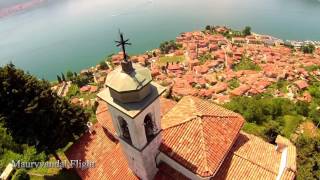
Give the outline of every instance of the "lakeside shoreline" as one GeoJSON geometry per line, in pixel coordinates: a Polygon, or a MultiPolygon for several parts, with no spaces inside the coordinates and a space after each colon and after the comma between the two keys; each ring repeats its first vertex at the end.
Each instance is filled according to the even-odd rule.
{"type": "MultiPolygon", "coordinates": [[[[252,32],[252,35],[259,37],[267,37],[276,41],[281,41],[282,46],[283,45],[292,46],[297,49],[301,48],[302,46],[307,44],[311,44],[315,45],[316,48],[320,48],[320,41],[312,40],[285,40],[277,38],[267,34],[263,34],[255,32],[252,32]]],[[[91,64],[93,65],[86,68],[80,69],[79,73],[83,71],[88,71],[88,69],[94,69],[99,63],[100,62],[106,59],[107,58],[102,59],[96,61],[99,62],[95,64],[91,64]]],[[[141,53],[133,54],[129,55],[132,56],[137,56],[151,52],[155,51],[159,48],[157,48],[153,49],[147,50],[141,53]]],[[[114,51],[113,53],[108,53],[110,54],[105,57],[112,55],[115,55],[114,51]]],[[[50,82],[56,82],[56,80],[47,80],[50,82]]],[[[67,69],[61,72],[66,72],[70,70],[67,69]]],[[[200,30],[196,30],[192,32],[202,31],[200,30]]],[[[225,27],[230,28],[226,26],[221,26],[221,27],[225,27]]],[[[184,33],[186,32],[181,32],[180,35],[184,33]]]]}

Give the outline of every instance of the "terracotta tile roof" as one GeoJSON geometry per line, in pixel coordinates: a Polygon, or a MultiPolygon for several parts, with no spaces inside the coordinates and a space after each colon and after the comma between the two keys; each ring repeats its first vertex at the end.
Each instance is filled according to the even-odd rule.
{"type": "Polygon", "coordinates": [[[66,155],[69,160],[80,160],[84,161],[86,160],[90,160],[95,162],[95,167],[81,170],[82,169],[76,169],[77,172],[82,179],[98,180],[103,179],[117,179],[136,180],[138,179],[132,172],[128,166],[126,159],[122,152],[120,145],[117,141],[112,140],[113,136],[106,131],[99,123],[94,125],[95,134],[86,133],[74,144],[67,150],[66,155]]]}
{"type": "Polygon", "coordinates": [[[188,169],[197,174],[204,177],[212,176],[218,169],[229,150],[236,139],[239,132],[245,120],[240,115],[209,102],[190,96],[186,96],[170,111],[162,118],[163,136],[163,141],[160,150],[179,163],[188,169]]]}
{"type": "Polygon", "coordinates": [[[184,175],[177,171],[176,170],[165,163],[161,162],[158,166],[159,171],[157,173],[154,178],[154,180],[188,180],[190,179],[184,176],[184,175]]]}
{"type": "Polygon", "coordinates": [[[81,92],[86,92],[90,90],[90,86],[86,85],[84,87],[83,85],[80,89],[81,92]]]}
{"type": "Polygon", "coordinates": [[[281,180],[294,180],[295,178],[295,172],[287,168],[286,168],[283,173],[280,179],[281,180]]]}
{"type": "Polygon", "coordinates": [[[293,83],[298,86],[299,89],[303,89],[308,87],[309,86],[307,82],[303,80],[298,80],[293,83]]]}
{"type": "Polygon", "coordinates": [[[228,86],[228,84],[223,82],[219,82],[211,88],[214,89],[215,93],[219,93],[227,90],[228,86]]]}
{"type": "Polygon", "coordinates": [[[160,111],[161,117],[164,115],[175,106],[177,102],[174,101],[163,97],[161,97],[160,100],[160,111]]]}
{"type": "MultiPolygon", "coordinates": [[[[122,153],[120,145],[115,137],[115,130],[112,124],[111,114],[108,112],[108,108],[107,103],[103,101],[99,101],[99,105],[96,112],[98,122],[94,126],[95,131],[91,136],[89,132],[85,134],[67,150],[66,155],[70,161],[71,159],[88,160],[94,160],[96,167],[84,170],[77,169],[79,176],[83,179],[98,180],[103,179],[138,179],[131,171],[128,166],[127,161],[123,153],[122,153]]],[[[171,100],[160,97],[160,101],[161,111],[161,115],[165,114],[168,111],[177,103],[171,100]]]]}
{"type": "Polygon", "coordinates": [[[281,154],[275,150],[275,146],[264,141],[261,138],[241,132],[236,142],[225,160],[217,173],[213,179],[233,179],[231,180],[238,179],[254,180],[259,179],[276,179],[278,172],[281,160],[281,154]]]}
{"type": "Polygon", "coordinates": [[[116,132],[113,126],[112,122],[112,118],[108,110],[108,108],[107,103],[103,101],[99,101],[99,105],[96,112],[96,117],[98,122],[104,127],[106,131],[110,132],[112,135],[116,135],[116,132]]]}
{"type": "Polygon", "coordinates": [[[238,87],[231,91],[230,90],[230,94],[236,96],[240,96],[244,94],[249,90],[250,90],[250,87],[247,85],[242,85],[238,87]]]}

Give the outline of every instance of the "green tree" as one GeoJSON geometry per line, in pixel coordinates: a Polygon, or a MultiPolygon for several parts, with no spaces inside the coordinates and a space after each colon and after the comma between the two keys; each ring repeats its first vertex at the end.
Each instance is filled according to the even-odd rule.
{"type": "Polygon", "coordinates": [[[234,89],[240,86],[240,83],[238,79],[234,78],[232,79],[228,82],[230,89],[234,89]]]}
{"type": "Polygon", "coordinates": [[[251,27],[250,26],[246,26],[243,31],[242,33],[246,36],[251,35],[251,27]]]}
{"type": "Polygon", "coordinates": [[[211,26],[210,25],[206,25],[205,30],[211,31],[209,30],[211,30],[211,26]]]}
{"type": "Polygon", "coordinates": [[[301,50],[302,52],[307,54],[311,54],[314,53],[315,49],[316,49],[314,45],[312,44],[307,44],[303,46],[302,45],[301,50]]]}
{"type": "Polygon", "coordinates": [[[80,75],[76,77],[74,77],[72,82],[74,83],[79,87],[81,87],[88,84],[88,83],[92,81],[92,77],[85,75],[80,75]]]}
{"type": "Polygon", "coordinates": [[[166,54],[170,52],[172,50],[176,50],[182,47],[181,46],[181,45],[176,43],[174,40],[170,40],[172,41],[166,41],[160,44],[160,49],[162,53],[166,54]]]}
{"type": "Polygon", "coordinates": [[[24,169],[18,169],[14,175],[13,174],[12,180],[29,180],[30,178],[30,176],[28,175],[26,170],[24,169]]]}
{"type": "Polygon", "coordinates": [[[62,80],[60,76],[58,74],[57,77],[57,81],[60,83],[62,83],[62,80]]]}
{"type": "Polygon", "coordinates": [[[61,74],[62,81],[66,81],[65,75],[62,73],[61,74]]]}
{"type": "Polygon", "coordinates": [[[282,128],[282,127],[278,121],[273,121],[271,120],[264,124],[265,128],[266,128],[264,133],[268,142],[274,144],[275,144],[276,137],[280,134],[281,134],[282,128]]]}
{"type": "Polygon", "coordinates": [[[66,74],[68,80],[72,80],[73,76],[73,72],[69,70],[68,70],[66,74]]]}
{"type": "Polygon", "coordinates": [[[20,69],[16,69],[14,65],[10,64],[0,68],[0,95],[0,103],[2,106],[0,109],[0,115],[2,115],[3,126],[6,128],[16,142],[20,144],[26,144],[30,146],[35,146],[38,151],[53,152],[57,149],[63,147],[80,136],[86,129],[86,124],[88,120],[88,117],[81,108],[70,105],[66,99],[58,97],[50,88],[50,83],[46,81],[40,80],[30,75],[25,73],[20,69]]]}
{"type": "Polygon", "coordinates": [[[298,169],[297,178],[298,180],[313,179],[319,179],[320,175],[320,167],[319,169],[320,163],[320,139],[319,137],[311,138],[304,136],[300,136],[297,140],[295,144],[297,149],[297,171],[298,169]]]}
{"type": "Polygon", "coordinates": [[[100,69],[104,69],[102,70],[107,69],[108,69],[108,65],[107,64],[104,60],[100,62],[100,69]]]}

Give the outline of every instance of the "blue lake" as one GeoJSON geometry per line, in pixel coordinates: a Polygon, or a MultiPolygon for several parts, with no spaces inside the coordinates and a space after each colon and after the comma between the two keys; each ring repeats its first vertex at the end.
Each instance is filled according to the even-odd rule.
{"type": "Polygon", "coordinates": [[[202,29],[206,24],[217,25],[227,25],[236,29],[240,29],[249,24],[255,32],[269,34],[283,39],[320,40],[320,1],[316,0],[209,0],[52,0],[48,3],[31,10],[0,19],[0,66],[11,61],[19,67],[41,78],[54,80],[57,74],[68,70],[77,71],[96,64],[107,55],[119,51],[114,42],[118,37],[118,29],[120,28],[130,40],[133,45],[129,49],[129,53],[134,54],[155,48],[163,41],[173,39],[181,32],[202,29]]]}

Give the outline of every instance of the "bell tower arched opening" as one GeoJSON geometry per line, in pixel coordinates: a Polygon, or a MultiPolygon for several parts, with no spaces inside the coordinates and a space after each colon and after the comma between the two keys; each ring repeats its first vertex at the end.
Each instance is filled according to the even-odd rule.
{"type": "Polygon", "coordinates": [[[118,121],[120,125],[121,133],[121,137],[127,142],[131,144],[132,144],[131,136],[130,135],[129,128],[127,123],[123,118],[119,116],[118,119],[118,121]]]}
{"type": "Polygon", "coordinates": [[[152,115],[151,114],[147,114],[145,117],[144,122],[145,132],[148,144],[155,136],[156,128],[155,129],[155,124],[152,118],[152,115]]]}

